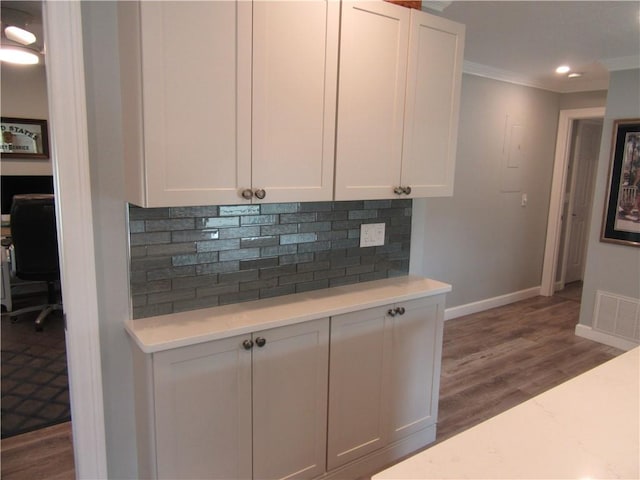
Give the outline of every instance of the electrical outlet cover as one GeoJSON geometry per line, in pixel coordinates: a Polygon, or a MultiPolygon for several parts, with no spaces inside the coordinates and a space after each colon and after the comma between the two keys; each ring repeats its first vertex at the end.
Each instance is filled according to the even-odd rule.
{"type": "Polygon", "coordinates": [[[360,247],[380,246],[384,245],[385,235],[385,223],[377,223],[373,224],[361,224],[360,247]]]}

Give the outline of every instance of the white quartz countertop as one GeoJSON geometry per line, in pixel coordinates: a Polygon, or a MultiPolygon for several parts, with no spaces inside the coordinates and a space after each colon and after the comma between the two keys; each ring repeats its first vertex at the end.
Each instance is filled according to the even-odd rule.
{"type": "Polygon", "coordinates": [[[146,354],[174,348],[292,324],[418,298],[451,292],[451,285],[434,280],[415,276],[403,276],[307,292],[236,304],[127,321],[124,326],[140,349],[146,354]]]}
{"type": "Polygon", "coordinates": [[[414,456],[374,476],[372,480],[427,479],[610,479],[616,478],[640,479],[640,348],[636,348],[616,358],[414,456]]]}

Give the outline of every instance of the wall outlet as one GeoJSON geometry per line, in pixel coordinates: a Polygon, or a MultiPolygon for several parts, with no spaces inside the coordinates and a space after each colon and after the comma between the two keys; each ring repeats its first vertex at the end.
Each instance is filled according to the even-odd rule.
{"type": "Polygon", "coordinates": [[[361,224],[360,241],[360,247],[380,246],[384,245],[385,235],[385,223],[377,223],[373,224],[361,224]]]}

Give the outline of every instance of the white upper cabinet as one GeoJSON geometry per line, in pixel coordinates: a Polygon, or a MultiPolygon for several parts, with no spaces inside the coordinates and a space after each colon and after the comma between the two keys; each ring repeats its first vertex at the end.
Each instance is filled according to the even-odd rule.
{"type": "Polygon", "coordinates": [[[263,189],[266,193],[265,202],[277,202],[331,200],[333,195],[333,180],[339,15],[339,1],[324,1],[272,2],[256,1],[253,7],[253,90],[252,177],[254,190],[263,189]]]}
{"type": "Polygon", "coordinates": [[[330,200],[332,196],[339,12],[339,4],[332,1],[313,0],[301,2],[198,1],[190,2],[121,2],[119,15],[127,201],[146,207],[240,203],[250,201],[330,200]]]}
{"type": "Polygon", "coordinates": [[[344,1],[342,9],[340,67],[336,161],[335,200],[439,196],[452,195],[464,40],[464,26],[420,11],[382,2],[364,2],[344,1]]]}

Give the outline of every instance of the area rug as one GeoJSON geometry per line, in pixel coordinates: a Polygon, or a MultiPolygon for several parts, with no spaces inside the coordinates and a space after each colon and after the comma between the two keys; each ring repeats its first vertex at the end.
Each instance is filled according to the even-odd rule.
{"type": "Polygon", "coordinates": [[[7,314],[2,314],[1,325],[1,381],[0,385],[1,395],[1,437],[5,438],[35,430],[70,420],[70,412],[63,317],[60,312],[56,312],[48,317],[42,332],[36,332],[33,322],[38,312],[22,315],[17,323],[12,322],[7,314]]]}

